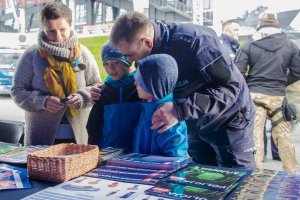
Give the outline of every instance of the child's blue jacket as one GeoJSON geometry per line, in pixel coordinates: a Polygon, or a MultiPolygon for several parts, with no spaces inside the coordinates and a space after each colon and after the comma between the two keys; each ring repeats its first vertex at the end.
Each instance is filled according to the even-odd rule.
{"type": "Polygon", "coordinates": [[[187,128],[185,122],[181,121],[166,131],[162,133],[158,134],[157,130],[152,131],[151,129],[152,121],[151,123],[153,113],[160,104],[167,102],[173,101],[173,95],[172,93],[158,101],[149,103],[149,102],[142,103],[143,109],[135,135],[134,152],[139,153],[159,155],[167,156],[180,157],[188,157],[187,148],[188,150],[187,133],[187,128]]]}
{"type": "Polygon", "coordinates": [[[90,113],[87,125],[88,137],[88,143],[97,145],[101,148],[111,147],[126,148],[131,152],[133,148],[133,139],[134,131],[138,123],[141,111],[140,100],[139,100],[136,88],[134,84],[134,78],[133,76],[135,72],[132,72],[118,81],[114,81],[109,77],[106,78],[101,94],[100,100],[96,101],[90,113]]]}

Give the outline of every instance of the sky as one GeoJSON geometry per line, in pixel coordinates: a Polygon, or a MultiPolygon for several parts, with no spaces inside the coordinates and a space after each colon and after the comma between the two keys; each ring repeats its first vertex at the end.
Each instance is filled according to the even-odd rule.
{"type": "Polygon", "coordinates": [[[297,0],[225,0],[227,1],[221,0],[214,0],[213,2],[214,6],[218,7],[222,7],[222,15],[225,17],[230,18],[234,18],[238,16],[240,16],[247,10],[252,10],[256,8],[260,5],[262,5],[268,7],[270,11],[279,12],[283,11],[290,10],[300,9],[300,2],[297,0]],[[226,7],[225,5],[224,7],[225,3],[226,1],[226,7]]]}
{"type": "MultiPolygon", "coordinates": [[[[226,21],[224,20],[240,17],[244,14],[246,10],[250,11],[255,9],[260,5],[268,7],[268,10],[276,13],[289,10],[295,10],[300,9],[300,4],[299,0],[225,0],[227,1],[221,0],[213,0],[213,7],[218,10],[218,14],[213,16],[220,19],[218,20],[221,20],[226,21]]],[[[298,15],[291,24],[291,26],[295,29],[300,31],[300,14],[298,14],[298,15]]],[[[215,28],[220,29],[220,26],[215,28]]]]}

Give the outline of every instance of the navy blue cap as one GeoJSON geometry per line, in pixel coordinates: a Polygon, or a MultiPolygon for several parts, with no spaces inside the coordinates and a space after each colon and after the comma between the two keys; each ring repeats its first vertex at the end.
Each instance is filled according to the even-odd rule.
{"type": "Polygon", "coordinates": [[[118,48],[112,48],[109,44],[108,42],[103,46],[101,54],[102,60],[103,63],[109,60],[118,60],[122,62],[128,66],[129,68],[131,65],[131,63],[126,56],[125,56],[120,52],[118,48]]]}
{"type": "Polygon", "coordinates": [[[138,73],[136,77],[137,82],[141,79],[143,83],[142,86],[146,88],[155,100],[161,99],[171,93],[175,87],[178,77],[178,68],[176,60],[172,56],[165,54],[154,54],[146,57],[141,60],[137,61],[138,67],[138,73]]]}

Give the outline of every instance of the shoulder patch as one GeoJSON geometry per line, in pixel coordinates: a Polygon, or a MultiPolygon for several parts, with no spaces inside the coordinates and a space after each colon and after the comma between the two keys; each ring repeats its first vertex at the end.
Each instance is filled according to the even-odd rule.
{"type": "Polygon", "coordinates": [[[194,42],[196,38],[195,36],[182,33],[175,33],[173,36],[173,40],[178,40],[183,41],[188,43],[192,43],[194,42]]]}

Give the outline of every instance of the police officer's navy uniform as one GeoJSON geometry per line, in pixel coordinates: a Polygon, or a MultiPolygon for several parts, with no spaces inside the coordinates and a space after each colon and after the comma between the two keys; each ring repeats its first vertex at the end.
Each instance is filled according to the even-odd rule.
{"type": "Polygon", "coordinates": [[[177,62],[179,70],[179,75],[174,94],[176,101],[175,105],[177,108],[180,119],[187,119],[189,136],[189,153],[196,162],[204,164],[215,165],[219,165],[229,167],[236,167],[255,168],[254,155],[253,127],[255,111],[255,107],[249,93],[248,88],[243,77],[231,60],[228,54],[223,52],[220,47],[220,43],[218,37],[212,29],[191,24],[185,24],[165,23],[158,21],[153,22],[154,32],[154,45],[151,54],[162,53],[166,53],[172,55],[177,62]]]}

